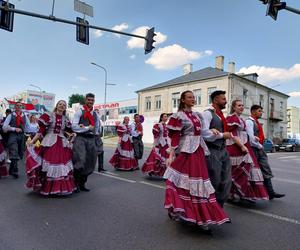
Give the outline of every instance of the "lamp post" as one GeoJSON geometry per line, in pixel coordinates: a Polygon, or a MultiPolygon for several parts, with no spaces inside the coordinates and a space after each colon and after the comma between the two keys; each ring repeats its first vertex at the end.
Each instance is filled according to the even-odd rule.
{"type": "Polygon", "coordinates": [[[103,139],[104,137],[105,128],[106,116],[106,106],[107,90],[107,85],[117,85],[115,84],[107,83],[107,72],[106,68],[94,62],[91,62],[91,64],[104,70],[105,74],[105,80],[104,84],[105,82],[104,97],[104,119],[103,134],[103,139]]]}
{"type": "Polygon", "coordinates": [[[41,96],[41,103],[39,103],[39,113],[41,110],[41,106],[43,102],[43,93],[42,89],[38,86],[33,84],[30,84],[28,85],[36,88],[39,89],[41,96]]]}

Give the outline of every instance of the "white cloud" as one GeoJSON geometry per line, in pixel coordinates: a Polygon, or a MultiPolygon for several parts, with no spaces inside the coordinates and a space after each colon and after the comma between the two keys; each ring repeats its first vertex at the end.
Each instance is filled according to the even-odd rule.
{"type": "Polygon", "coordinates": [[[83,76],[80,76],[76,77],[77,80],[82,81],[88,81],[88,78],[87,78],[83,76]]]}
{"type": "Polygon", "coordinates": [[[190,51],[185,48],[184,48],[177,44],[172,44],[174,45],[167,46],[163,48],[160,48],[153,53],[149,59],[144,62],[147,64],[149,64],[160,70],[164,70],[176,68],[178,66],[191,62],[192,60],[196,60],[202,57],[211,55],[213,52],[209,50],[203,51],[205,52],[190,51]]]}
{"type": "MultiPolygon", "coordinates": [[[[131,49],[136,48],[144,48],[145,39],[144,41],[144,39],[132,37],[127,42],[128,49],[129,48],[131,49]]],[[[165,42],[167,40],[167,36],[159,32],[155,32],[156,34],[156,36],[154,36],[154,40],[156,41],[154,44],[154,46],[156,46],[161,43],[165,42]]],[[[137,28],[131,33],[142,36],[146,36],[146,30],[151,28],[147,26],[142,26],[137,28]]]]}
{"type": "Polygon", "coordinates": [[[73,84],[72,89],[78,89],[78,86],[74,85],[73,84]]]}
{"type": "Polygon", "coordinates": [[[134,55],[133,53],[131,56],[130,54],[130,59],[135,59],[136,57],[135,53],[134,55]]]}
{"type": "MultiPolygon", "coordinates": [[[[127,27],[129,27],[127,23],[123,23],[119,25],[114,25],[116,26],[112,27],[112,30],[120,31],[124,31],[125,30],[129,28],[127,27]]],[[[120,37],[122,36],[119,34],[114,34],[115,36],[120,37]]]]}
{"type": "Polygon", "coordinates": [[[289,96],[294,97],[300,97],[300,92],[292,92],[288,93],[289,96]]]}
{"type": "Polygon", "coordinates": [[[94,29],[93,34],[95,38],[99,38],[99,37],[103,36],[103,31],[99,30],[95,30],[94,29]]]}
{"type": "Polygon", "coordinates": [[[283,68],[276,68],[261,66],[253,65],[249,67],[245,67],[240,69],[238,73],[257,73],[259,76],[259,82],[264,83],[269,83],[275,81],[285,81],[292,80],[298,78],[300,78],[300,64],[294,64],[293,66],[287,69],[283,68]]]}
{"type": "Polygon", "coordinates": [[[129,87],[133,86],[133,84],[128,83],[127,86],[129,87]]]}

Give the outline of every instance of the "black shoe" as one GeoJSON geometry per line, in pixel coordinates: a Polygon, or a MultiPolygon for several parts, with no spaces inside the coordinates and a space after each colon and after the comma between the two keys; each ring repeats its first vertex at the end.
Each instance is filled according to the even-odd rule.
{"type": "Polygon", "coordinates": [[[80,191],[89,192],[91,190],[89,189],[84,186],[80,186],[80,191]]]}
{"type": "Polygon", "coordinates": [[[285,197],[285,194],[282,194],[274,192],[275,193],[271,193],[269,196],[270,201],[271,200],[275,198],[280,198],[285,197]]]}
{"type": "Polygon", "coordinates": [[[212,235],[213,234],[212,229],[211,229],[206,226],[199,226],[199,230],[204,234],[208,235],[212,235]]]}
{"type": "Polygon", "coordinates": [[[107,170],[103,168],[99,168],[98,171],[99,172],[103,172],[107,171],[107,170]]]}
{"type": "Polygon", "coordinates": [[[18,173],[10,173],[8,174],[12,176],[16,179],[20,178],[19,177],[18,173]]]}

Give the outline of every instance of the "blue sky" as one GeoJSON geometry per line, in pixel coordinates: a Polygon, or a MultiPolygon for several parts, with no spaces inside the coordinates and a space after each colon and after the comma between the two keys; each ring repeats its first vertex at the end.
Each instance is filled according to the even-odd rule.
{"type": "MultiPolygon", "coordinates": [[[[137,97],[134,91],[182,75],[182,64],[193,63],[193,71],[215,64],[215,56],[225,55],[225,71],[230,60],[236,62],[236,71],[249,72],[256,71],[259,75],[259,82],[268,86],[280,85],[275,89],[292,95],[287,104],[300,107],[300,35],[299,31],[300,16],[285,10],[280,11],[277,21],[265,16],[266,6],[257,0],[242,1],[238,0],[187,0],[183,1],[159,0],[146,1],[140,0],[86,0],[94,9],[94,17],[86,19],[93,25],[121,30],[130,33],[154,26],[158,34],[156,48],[151,54],[144,55],[143,40],[131,40],[126,36],[117,36],[112,33],[90,31],[90,46],[76,42],[74,26],[15,14],[13,34],[0,29],[1,52],[0,69],[0,98],[12,95],[26,89],[36,90],[28,84],[38,85],[43,91],[56,93],[56,99],[67,99],[73,93],[95,92],[97,104],[104,101],[104,71],[90,64],[92,61],[108,69],[108,82],[117,86],[108,86],[107,101],[114,101],[137,97]]],[[[52,7],[52,0],[9,0],[18,9],[49,15],[52,7]]],[[[83,16],[73,10],[73,0],[56,0],[54,15],[58,18],[75,20],[76,16],[83,16]]],[[[287,5],[300,9],[300,2],[296,0],[286,0],[287,5]]]]}

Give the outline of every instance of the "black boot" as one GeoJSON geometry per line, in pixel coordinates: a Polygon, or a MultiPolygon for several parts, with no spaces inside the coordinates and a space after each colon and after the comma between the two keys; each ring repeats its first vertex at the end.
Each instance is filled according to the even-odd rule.
{"type": "Polygon", "coordinates": [[[104,152],[101,152],[98,156],[98,172],[106,171],[103,166],[104,164],[104,152]]]}
{"type": "Polygon", "coordinates": [[[19,177],[18,172],[18,165],[17,167],[18,160],[14,159],[12,159],[10,164],[9,171],[9,175],[10,175],[17,179],[19,177]]]}
{"type": "Polygon", "coordinates": [[[266,188],[269,195],[269,199],[271,200],[275,198],[281,198],[285,196],[285,194],[276,193],[273,188],[272,181],[271,183],[271,178],[267,178],[269,179],[264,179],[264,184],[266,188]]]}

